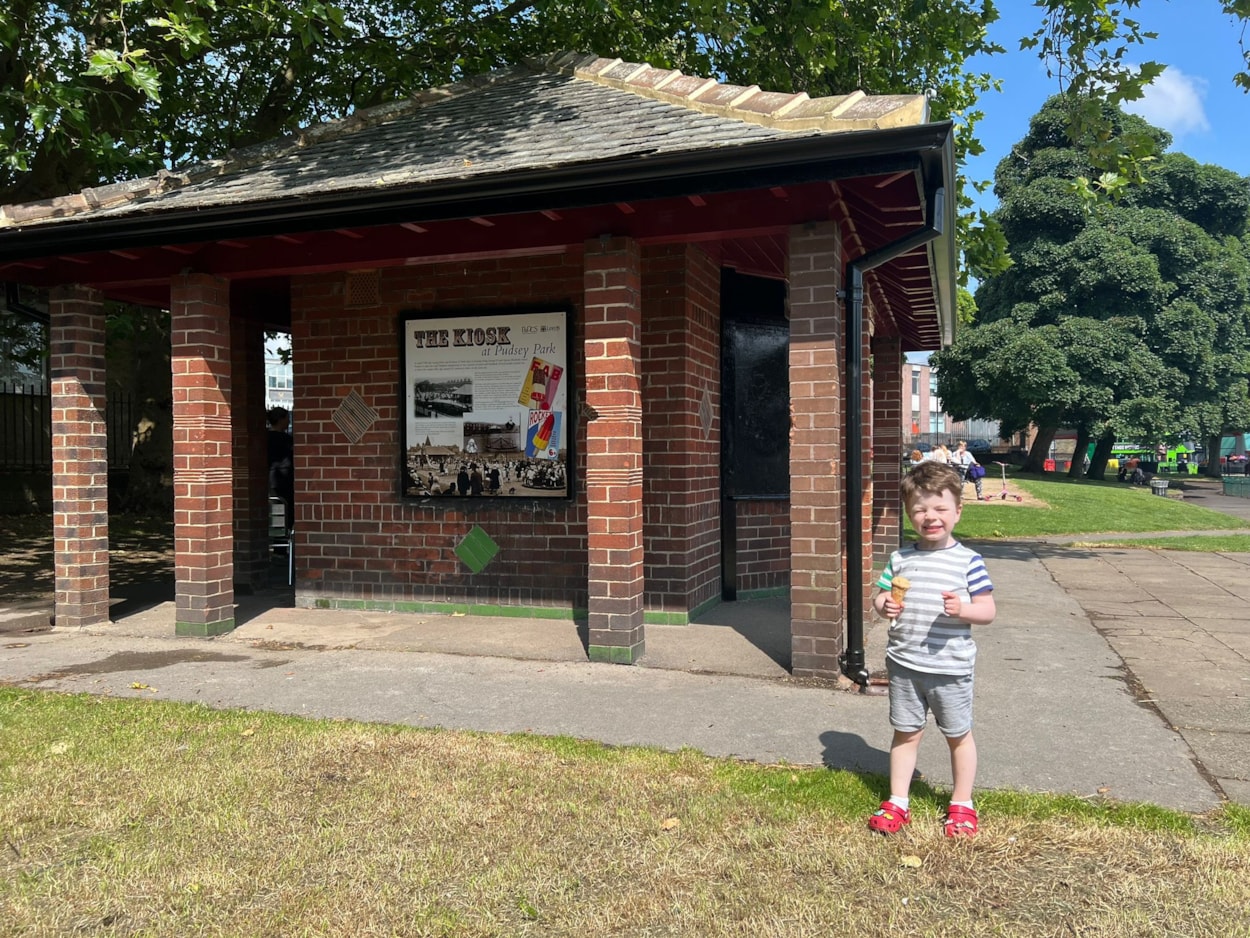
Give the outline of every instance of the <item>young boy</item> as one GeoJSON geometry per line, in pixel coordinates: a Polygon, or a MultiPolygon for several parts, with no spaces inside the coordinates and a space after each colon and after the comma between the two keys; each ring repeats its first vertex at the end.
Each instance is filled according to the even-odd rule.
{"type": "Polygon", "coordinates": [[[874,609],[891,620],[886,653],[889,682],[890,721],[894,731],[890,754],[890,797],[869,820],[869,829],[891,835],[910,822],[909,789],[929,711],[949,744],[954,784],[950,806],[943,821],[947,837],[973,836],[979,825],[971,796],[978,757],[972,733],[973,674],[976,650],[970,626],[989,624],[997,614],[990,580],[981,556],[957,542],[952,532],[961,515],[961,478],[950,466],[926,461],[902,478],[901,490],[904,507],[918,536],[917,542],[894,552],[876,585],[882,590],[874,599],[874,609]]]}

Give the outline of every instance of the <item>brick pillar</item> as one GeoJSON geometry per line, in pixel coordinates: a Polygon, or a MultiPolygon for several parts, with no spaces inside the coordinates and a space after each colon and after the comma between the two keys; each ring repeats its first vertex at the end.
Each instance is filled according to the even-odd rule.
{"type": "Polygon", "coordinates": [[[231,357],[228,282],[201,274],[175,276],[171,286],[171,322],[173,379],[176,600],[175,634],[204,636],[222,634],[234,628],[232,460],[230,367],[231,357]]]}
{"type": "Polygon", "coordinates": [[[105,317],[99,292],[76,285],[53,288],[49,297],[54,531],[55,618],[57,628],[79,627],[108,621],[109,593],[107,435],[105,417],[105,317]]]}
{"type": "Polygon", "coordinates": [[[233,441],[234,587],[240,593],[268,586],[270,573],[267,431],[266,427],[264,350],[265,330],[261,322],[234,317],[231,322],[230,340],[232,377],[230,403],[233,441]]]}
{"type": "Polygon", "coordinates": [[[644,253],[643,330],[644,381],[643,418],[646,430],[644,467],[647,621],[685,624],[694,610],[720,597],[720,277],[719,265],[701,246],[680,244],[651,248],[644,253]]]}
{"type": "Polygon", "coordinates": [[[584,266],[586,402],[588,414],[586,464],[588,535],[589,659],[632,664],[644,653],[644,576],[642,470],[641,370],[641,283],[639,245],[628,237],[587,241],[584,266]]]}
{"type": "Polygon", "coordinates": [[[837,225],[833,223],[819,223],[791,228],[789,241],[791,445],[790,467],[792,670],[795,675],[833,677],[840,672],[838,658],[844,643],[843,538],[843,321],[837,294],[841,256],[837,225]]]}
{"type": "Polygon", "coordinates": [[[900,545],[901,538],[901,510],[899,492],[901,476],[903,437],[903,356],[900,339],[896,337],[875,337],[872,342],[873,416],[873,512],[872,525],[873,567],[878,570],[883,568],[891,552],[900,545]]]}

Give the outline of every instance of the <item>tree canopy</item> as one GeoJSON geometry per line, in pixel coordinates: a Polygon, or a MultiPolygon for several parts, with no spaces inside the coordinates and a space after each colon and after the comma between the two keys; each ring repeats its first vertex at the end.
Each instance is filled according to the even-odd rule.
{"type": "MultiPolygon", "coordinates": [[[[518,62],[527,55],[565,50],[595,51],[782,91],[928,94],[935,118],[955,120],[957,158],[979,154],[977,98],[998,84],[989,72],[971,72],[965,64],[977,54],[1004,52],[987,39],[986,28],[999,17],[994,0],[797,0],[654,0],[646,4],[622,4],[612,0],[429,0],[111,0],[11,0],[0,8],[0,203],[42,199],[211,157],[422,89],[518,62]]],[[[1131,101],[1163,66],[1126,64],[1129,50],[1151,38],[1130,15],[1140,0],[1034,0],[1041,26],[1020,44],[1041,56],[1061,85],[1082,93],[1068,100],[1094,101],[1067,114],[1068,130],[1091,140],[1091,175],[1108,191],[1119,192],[1118,180],[1140,178],[1142,149],[1129,135],[1107,135],[1096,101],[1131,101]]],[[[959,195],[965,270],[980,279],[1007,266],[1001,235],[972,200],[984,183],[962,181],[959,195]]],[[[1204,0],[1243,20],[1250,19],[1250,0],[1204,0]]],[[[1232,79],[1250,90],[1250,66],[1232,79]]]]}
{"type": "Polygon", "coordinates": [[[1018,431],[1033,423],[1040,431],[1028,465],[1038,468],[1056,428],[1076,427],[1079,440],[1128,438],[1143,442],[1211,437],[1250,426],[1246,381],[1250,363],[1250,179],[1166,150],[1171,137],[1138,118],[1103,103],[1104,119],[1114,130],[1150,143],[1149,155],[1158,165],[1146,184],[1127,189],[1120,201],[1090,213],[1070,182],[1090,168],[1090,149],[1068,139],[1065,127],[1071,104],[1057,95],[1032,119],[1028,133],[999,164],[995,177],[999,221],[1015,262],[1011,268],[985,281],[977,291],[978,325],[963,330],[953,346],[934,356],[940,395],[948,412],[958,419],[974,416],[1001,420],[1004,433],[1018,431]]]}
{"type": "Polygon", "coordinates": [[[122,3],[11,0],[0,14],[0,202],[39,198],[209,157],[419,90],[562,49],[595,51],[779,90],[827,94],[859,88],[871,93],[931,93],[938,118],[960,114],[993,79],[964,72],[965,59],[991,49],[984,28],[998,16],[992,3],[966,0],[902,4],[845,2],[835,15],[826,3],[778,4],[756,0],[656,0],[643,6],[595,0],[531,0],[415,3],[399,0],[133,0],[122,3]]]}

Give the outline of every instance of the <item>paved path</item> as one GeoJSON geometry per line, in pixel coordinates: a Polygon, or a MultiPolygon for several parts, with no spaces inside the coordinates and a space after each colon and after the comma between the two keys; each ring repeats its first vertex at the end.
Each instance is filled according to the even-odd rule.
{"type": "Polygon", "coordinates": [[[1209,778],[1232,800],[1250,804],[1250,620],[1245,613],[1250,606],[1250,553],[1213,554],[1172,551],[1047,549],[1041,546],[1032,548],[1066,594],[1075,601],[1125,665],[1143,701],[1158,710],[1162,719],[1182,735],[1209,778]]]}

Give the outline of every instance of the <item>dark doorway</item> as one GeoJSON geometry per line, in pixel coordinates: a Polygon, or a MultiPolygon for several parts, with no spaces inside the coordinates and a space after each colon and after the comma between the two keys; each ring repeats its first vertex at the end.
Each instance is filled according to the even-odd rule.
{"type": "Polygon", "coordinates": [[[781,281],[743,275],[727,269],[722,274],[722,596],[726,601],[739,598],[738,506],[745,501],[767,501],[788,503],[790,490],[789,463],[789,324],[786,317],[786,284],[781,281]]]}

